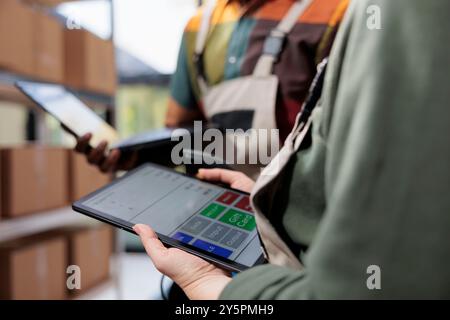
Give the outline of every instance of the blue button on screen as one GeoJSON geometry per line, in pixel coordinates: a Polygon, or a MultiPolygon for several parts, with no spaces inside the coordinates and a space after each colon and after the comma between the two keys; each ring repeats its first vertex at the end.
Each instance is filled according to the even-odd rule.
{"type": "Polygon", "coordinates": [[[194,246],[198,248],[217,255],[222,257],[227,258],[232,254],[232,251],[226,249],[199,239],[193,243],[194,246]]]}
{"type": "Polygon", "coordinates": [[[188,242],[192,241],[193,237],[181,232],[177,232],[171,237],[174,239],[180,241],[184,243],[190,243],[188,242]]]}

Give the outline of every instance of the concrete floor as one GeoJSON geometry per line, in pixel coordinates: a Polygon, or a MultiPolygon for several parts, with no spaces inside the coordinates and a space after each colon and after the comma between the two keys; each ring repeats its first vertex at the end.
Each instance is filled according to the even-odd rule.
{"type": "MultiPolygon", "coordinates": [[[[123,253],[116,257],[111,266],[118,269],[117,276],[117,281],[113,278],[109,281],[93,289],[78,297],[77,299],[94,300],[158,300],[162,299],[160,288],[161,274],[156,270],[148,256],[142,253],[123,253]]],[[[166,292],[172,283],[170,279],[164,278],[164,285],[166,292]]]]}

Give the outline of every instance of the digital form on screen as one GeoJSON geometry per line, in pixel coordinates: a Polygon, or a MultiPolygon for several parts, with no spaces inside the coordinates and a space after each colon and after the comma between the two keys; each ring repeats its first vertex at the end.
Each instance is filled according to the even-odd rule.
{"type": "Polygon", "coordinates": [[[131,175],[99,193],[85,202],[85,206],[95,210],[135,224],[140,223],[149,225],[157,232],[215,255],[226,258],[246,266],[253,266],[262,253],[259,239],[257,235],[255,218],[250,205],[248,196],[190,178],[177,173],[151,166],[146,166],[131,175]]]}

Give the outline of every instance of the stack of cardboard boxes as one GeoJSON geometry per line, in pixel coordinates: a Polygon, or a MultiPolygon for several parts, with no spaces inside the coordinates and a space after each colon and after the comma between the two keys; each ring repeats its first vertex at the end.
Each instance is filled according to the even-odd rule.
{"type": "Polygon", "coordinates": [[[61,237],[55,237],[35,236],[16,240],[0,244],[0,299],[63,299],[66,297],[64,284],[65,280],[65,269],[67,264],[65,252],[65,240],[61,237]]]}
{"type": "Polygon", "coordinates": [[[0,68],[26,75],[33,75],[33,11],[29,8],[21,4],[15,0],[4,0],[0,2],[0,68]]]}
{"type": "Polygon", "coordinates": [[[34,29],[33,27],[33,41],[34,55],[33,63],[34,67],[33,72],[34,76],[43,80],[59,83],[63,83],[65,76],[65,54],[63,45],[64,41],[64,30],[62,25],[52,17],[44,13],[36,11],[33,14],[34,29]]]}
{"type": "Polygon", "coordinates": [[[30,299],[37,300],[56,299],[60,300],[74,297],[98,284],[108,279],[110,275],[110,258],[113,251],[113,234],[110,227],[104,225],[96,228],[86,228],[59,230],[15,240],[0,244],[0,299],[10,299],[17,300],[30,299]]]}
{"type": "Polygon", "coordinates": [[[19,147],[0,149],[1,166],[0,170],[1,182],[1,207],[0,211],[3,218],[12,218],[42,212],[48,210],[66,206],[71,202],[76,200],[108,183],[111,179],[110,175],[103,174],[96,168],[89,165],[84,157],[66,149],[36,145],[27,145],[19,147]]]}
{"type": "Polygon", "coordinates": [[[67,190],[69,183],[67,174],[68,170],[67,151],[63,149],[40,146],[25,146],[25,147],[5,149],[1,151],[2,163],[2,217],[12,218],[56,208],[66,206],[69,200],[67,190]]]}
{"type": "MultiPolygon", "coordinates": [[[[109,262],[113,249],[112,229],[104,224],[96,228],[76,227],[53,231],[7,242],[0,244],[0,299],[64,299],[90,288],[108,278],[110,273],[109,262]],[[68,290],[66,281],[70,273],[66,274],[70,265],[79,266],[81,273],[81,290],[68,290]]],[[[38,214],[47,210],[66,206],[70,203],[108,183],[111,176],[100,173],[96,168],[89,165],[84,157],[66,149],[33,145],[19,147],[0,149],[0,215],[2,219],[13,219],[32,214],[38,214]]]]}
{"type": "Polygon", "coordinates": [[[71,201],[75,201],[107,184],[111,179],[110,175],[100,173],[98,169],[95,166],[89,165],[85,157],[70,150],[68,155],[69,171],[69,197],[71,201]]]}
{"type": "Polygon", "coordinates": [[[86,90],[106,94],[110,94],[115,91],[116,83],[116,69],[111,67],[115,65],[114,54],[113,56],[114,47],[112,42],[102,40],[90,33],[83,30],[74,29],[65,31],[65,80],[68,85],[79,90],[86,90]]]}
{"type": "MultiPolygon", "coordinates": [[[[59,20],[54,17],[48,7],[64,2],[60,0],[0,0],[0,71],[37,80],[63,84],[78,90],[113,96],[116,90],[116,73],[114,47],[112,41],[101,39],[83,29],[70,30],[59,20]]],[[[109,260],[113,249],[112,229],[103,224],[99,228],[72,228],[57,230],[0,243],[0,299],[64,299],[80,290],[69,291],[66,285],[68,266],[74,265],[79,267],[81,272],[81,292],[109,277],[109,260]]],[[[67,149],[35,145],[0,148],[0,225],[4,219],[11,221],[29,215],[38,215],[49,210],[68,206],[72,202],[108,183],[111,176],[102,174],[82,157],[67,149]]],[[[27,223],[26,217],[19,222],[27,223]]]]}
{"type": "Polygon", "coordinates": [[[113,235],[112,228],[106,225],[96,228],[73,228],[60,231],[66,241],[68,265],[73,266],[77,266],[81,272],[80,283],[80,290],[69,290],[70,295],[76,295],[101,283],[109,277],[110,273],[110,259],[113,248],[114,239],[113,235]]]}
{"type": "Polygon", "coordinates": [[[53,7],[68,1],[69,0],[22,0],[26,3],[30,5],[35,5],[44,6],[53,7]]]}
{"type": "Polygon", "coordinates": [[[116,90],[117,77],[115,63],[114,45],[112,41],[104,40],[82,29],[76,30],[69,30],[45,10],[40,10],[38,6],[30,6],[29,3],[41,3],[40,1],[8,0],[1,0],[0,5],[0,70],[6,71],[40,80],[65,84],[79,90],[109,95],[113,95],[116,90]]]}

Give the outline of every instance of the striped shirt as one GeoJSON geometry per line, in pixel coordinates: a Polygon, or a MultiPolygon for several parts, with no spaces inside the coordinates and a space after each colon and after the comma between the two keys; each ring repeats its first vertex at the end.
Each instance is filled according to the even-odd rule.
{"type": "MultiPolygon", "coordinates": [[[[280,81],[276,105],[276,121],[283,141],[294,125],[296,115],[300,110],[316,71],[317,64],[328,55],[339,25],[347,8],[349,0],[314,0],[303,13],[287,38],[280,58],[274,66],[273,73],[278,76],[280,81]]],[[[239,77],[251,75],[261,54],[265,39],[283,18],[295,0],[265,0],[253,10],[245,11],[238,1],[218,0],[211,19],[210,32],[204,54],[204,64],[206,77],[210,86],[239,77]]],[[[172,78],[171,89],[171,96],[181,106],[188,109],[202,109],[202,101],[193,60],[196,38],[201,22],[203,7],[188,22],[185,29],[179,53],[177,69],[172,78]]]]}

